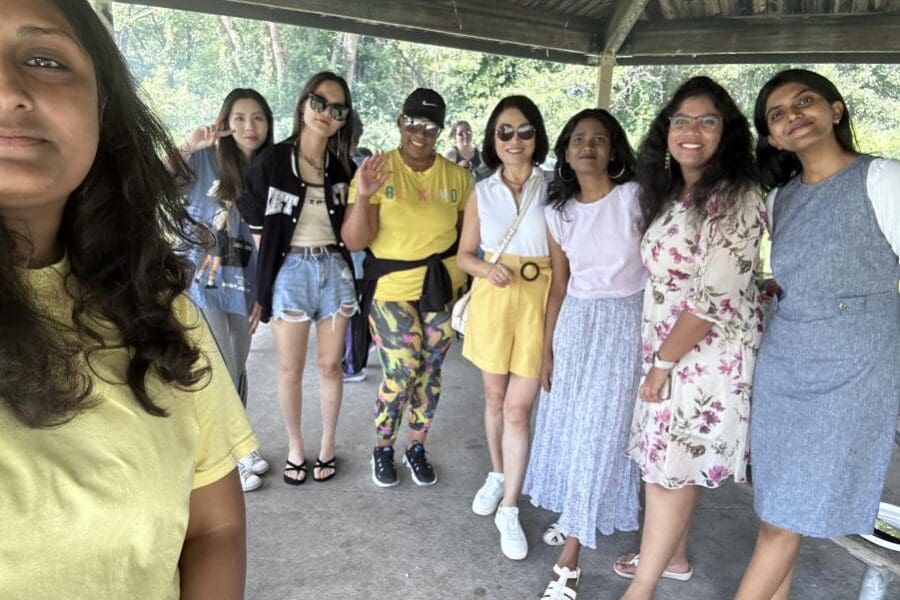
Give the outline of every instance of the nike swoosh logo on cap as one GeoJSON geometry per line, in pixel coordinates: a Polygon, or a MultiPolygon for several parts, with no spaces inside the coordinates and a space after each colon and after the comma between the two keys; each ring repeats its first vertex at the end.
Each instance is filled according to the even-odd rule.
{"type": "Polygon", "coordinates": [[[433,107],[437,107],[438,105],[434,103],[430,103],[426,101],[423,101],[422,104],[424,106],[433,107]]]}

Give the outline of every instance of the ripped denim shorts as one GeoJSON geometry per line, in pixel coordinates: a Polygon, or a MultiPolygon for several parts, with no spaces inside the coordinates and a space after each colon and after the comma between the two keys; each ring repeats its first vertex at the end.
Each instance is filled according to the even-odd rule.
{"type": "Polygon", "coordinates": [[[302,322],[312,320],[316,322],[329,318],[335,319],[338,313],[348,318],[358,311],[353,273],[340,254],[328,252],[314,254],[307,252],[292,251],[285,259],[277,275],[274,285],[272,312],[273,318],[296,322],[302,322]]]}

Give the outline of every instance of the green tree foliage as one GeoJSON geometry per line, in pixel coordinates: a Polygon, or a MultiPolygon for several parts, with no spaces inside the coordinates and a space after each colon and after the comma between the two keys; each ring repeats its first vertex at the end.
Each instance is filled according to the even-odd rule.
{"type": "MultiPolygon", "coordinates": [[[[395,121],[406,95],[417,86],[433,87],[442,93],[448,104],[448,123],[462,118],[471,122],[478,138],[496,101],[510,94],[527,94],[541,108],[552,143],[565,121],[577,111],[596,104],[597,68],[499,56],[341,33],[179,11],[114,4],[116,37],[146,98],[179,139],[199,125],[212,122],[225,95],[234,87],[254,87],[268,99],[276,116],[276,138],[289,134],[298,94],[307,78],[318,70],[333,70],[351,80],[354,104],[366,125],[362,145],[375,149],[389,149],[398,142],[395,121]]],[[[617,67],[614,78],[611,110],[622,123],[636,147],[647,126],[672,91],[689,76],[706,73],[730,90],[749,119],[757,92],[770,75],[789,65],[709,65],[679,66],[617,67]]],[[[900,69],[895,65],[807,65],[834,81],[845,96],[856,121],[858,140],[863,151],[900,158],[900,69]]],[[[441,149],[450,146],[446,134],[441,141],[441,149]]]]}

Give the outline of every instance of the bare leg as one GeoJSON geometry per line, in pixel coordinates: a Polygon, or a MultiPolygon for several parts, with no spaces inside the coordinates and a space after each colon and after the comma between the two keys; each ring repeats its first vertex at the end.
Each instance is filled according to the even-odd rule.
{"type": "MultiPolygon", "coordinates": [[[[278,319],[271,324],[276,348],[278,364],[278,397],[289,441],[288,460],[296,464],[303,463],[305,450],[301,431],[302,413],[302,380],[306,359],[311,321],[295,322],[278,319]]],[[[305,479],[305,473],[291,470],[288,475],[299,480],[305,479]]]]}
{"type": "Polygon", "coordinates": [[[580,554],[581,545],[579,540],[572,536],[567,536],[564,544],[563,549],[557,562],[558,566],[569,568],[570,570],[574,570],[578,567],[580,554]]]}
{"type": "Polygon", "coordinates": [[[516,506],[523,482],[529,454],[531,416],[533,404],[540,384],[537,378],[526,378],[516,375],[510,375],[503,407],[503,430],[502,445],[504,484],[504,496],[500,506],[511,507],[516,506]]]}
{"type": "Polygon", "coordinates": [[[790,571],[786,576],[783,581],[777,592],[772,596],[771,600],[789,600],[789,596],[794,574],[796,566],[796,560],[790,571]]]}
{"type": "MultiPolygon", "coordinates": [[[[349,319],[341,315],[337,315],[333,322],[330,317],[320,320],[317,324],[317,364],[320,383],[320,399],[323,425],[321,442],[318,456],[320,460],[327,461],[334,457],[335,435],[342,399],[343,374],[341,366],[345,337],[349,319]]],[[[314,469],[314,476],[318,478],[328,477],[334,470],[330,468],[318,470],[314,469]]]]}
{"type": "Polygon", "coordinates": [[[764,522],[760,528],[755,548],[734,600],[780,600],[787,599],[801,540],[801,535],[764,522]]]}
{"type": "Polygon", "coordinates": [[[689,528],[692,513],[700,496],[701,488],[697,486],[687,486],[674,490],[670,490],[656,484],[647,483],[645,487],[646,505],[640,552],[640,562],[634,578],[621,600],[653,600],[657,583],[689,528]]]}
{"type": "Polygon", "coordinates": [[[493,472],[502,473],[504,467],[502,447],[503,433],[503,407],[509,381],[509,375],[494,374],[482,371],[485,394],[485,412],[484,419],[487,444],[491,460],[493,472]]]}

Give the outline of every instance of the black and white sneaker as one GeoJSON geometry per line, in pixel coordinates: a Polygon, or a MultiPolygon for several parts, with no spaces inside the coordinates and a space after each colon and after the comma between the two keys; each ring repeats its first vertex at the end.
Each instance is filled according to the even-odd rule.
{"type": "Polygon", "coordinates": [[[393,447],[388,446],[386,447],[375,447],[371,460],[372,470],[372,480],[378,486],[384,488],[396,486],[399,481],[394,461],[394,451],[393,447]]]}
{"type": "Polygon", "coordinates": [[[410,470],[412,478],[416,485],[421,486],[430,486],[436,484],[437,478],[434,469],[428,460],[426,454],[424,447],[421,443],[416,442],[404,453],[403,462],[410,470]]]}

